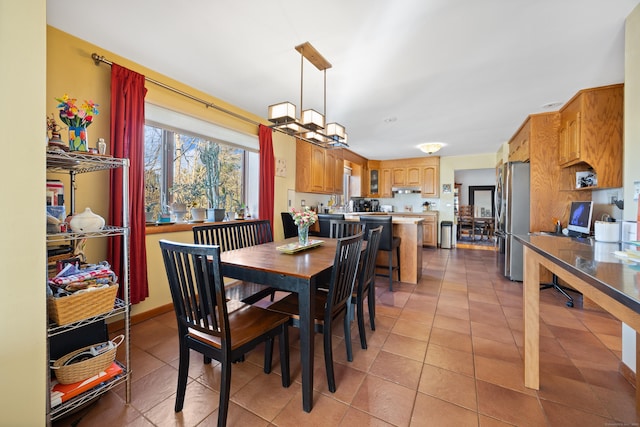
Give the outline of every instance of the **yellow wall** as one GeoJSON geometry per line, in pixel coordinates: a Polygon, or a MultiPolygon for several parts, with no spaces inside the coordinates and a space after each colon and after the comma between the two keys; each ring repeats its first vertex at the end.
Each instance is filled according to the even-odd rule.
{"type": "MultiPolygon", "coordinates": [[[[96,138],[103,137],[110,144],[109,132],[110,68],[106,63],[96,66],[90,55],[95,52],[113,62],[143,74],[147,77],[158,81],[251,119],[255,122],[268,123],[264,118],[256,116],[139,65],[133,62],[52,27],[47,27],[48,66],[47,81],[47,110],[48,114],[57,112],[55,99],[66,93],[80,101],[90,99],[99,104],[100,113],[88,130],[90,146],[95,146],[96,138]]],[[[257,126],[196,102],[147,81],[146,87],[148,91],[146,101],[205,120],[246,134],[257,135],[257,126]]],[[[132,315],[142,313],[171,303],[158,243],[161,238],[184,242],[192,242],[192,232],[153,234],[147,238],[147,255],[150,295],[145,301],[132,307],[132,315]]],[[[275,177],[274,235],[277,239],[283,235],[279,212],[286,209],[287,198],[286,189],[295,187],[295,141],[290,137],[274,131],[274,156],[287,160],[287,177],[275,177]]],[[[106,218],[108,211],[108,171],[78,176],[76,212],[87,206],[100,215],[106,218]]],[[[88,248],[89,259],[99,260],[106,258],[106,244],[95,239],[88,248]]],[[[57,180],[61,176],[51,176],[57,180]]],[[[64,131],[63,139],[67,140],[64,131]]]]}
{"type": "Polygon", "coordinates": [[[2,296],[0,303],[0,426],[45,426],[47,357],[46,352],[46,316],[45,291],[46,269],[44,200],[45,196],[45,160],[46,4],[45,0],[0,0],[0,91],[2,98],[0,105],[0,128],[3,132],[0,198],[2,205],[0,209],[0,223],[2,227],[2,237],[0,245],[0,276],[2,283],[2,296]]]}

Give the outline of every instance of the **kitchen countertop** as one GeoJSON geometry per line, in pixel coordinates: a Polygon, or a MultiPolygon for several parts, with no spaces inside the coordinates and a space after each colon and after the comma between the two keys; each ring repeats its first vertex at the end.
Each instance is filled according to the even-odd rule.
{"type": "MultiPolygon", "coordinates": [[[[410,216],[395,216],[391,215],[393,224],[416,224],[421,223],[425,220],[421,217],[415,216],[408,217],[410,216]]],[[[356,221],[359,220],[359,216],[362,214],[366,215],[370,215],[370,213],[359,213],[355,214],[345,214],[345,220],[352,220],[356,221]]]]}

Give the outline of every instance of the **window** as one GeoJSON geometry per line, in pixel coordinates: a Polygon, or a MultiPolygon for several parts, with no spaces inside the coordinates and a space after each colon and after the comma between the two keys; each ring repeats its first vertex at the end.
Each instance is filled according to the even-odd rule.
{"type": "MultiPolygon", "coordinates": [[[[247,185],[246,177],[249,169],[258,164],[258,155],[238,147],[191,134],[187,131],[175,131],[158,125],[146,124],[145,130],[145,205],[148,220],[156,220],[161,213],[171,213],[171,206],[175,203],[183,203],[188,207],[197,207],[223,209],[227,212],[234,212],[249,205],[255,213],[257,209],[257,192],[247,185]]],[[[189,211],[184,219],[190,219],[189,211]]]]}

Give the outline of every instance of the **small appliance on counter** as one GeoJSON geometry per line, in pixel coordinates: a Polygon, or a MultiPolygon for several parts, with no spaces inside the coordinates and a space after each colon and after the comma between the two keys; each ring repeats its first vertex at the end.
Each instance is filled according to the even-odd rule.
{"type": "Polygon", "coordinates": [[[380,205],[380,207],[379,207],[381,212],[390,213],[391,213],[394,211],[393,207],[394,209],[393,205],[380,205]]]}

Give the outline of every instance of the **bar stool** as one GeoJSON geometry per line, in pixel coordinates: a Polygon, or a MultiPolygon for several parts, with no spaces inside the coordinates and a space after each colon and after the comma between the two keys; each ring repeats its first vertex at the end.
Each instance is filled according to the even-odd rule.
{"type": "Polygon", "coordinates": [[[400,247],[401,239],[393,235],[392,220],[392,216],[370,216],[362,215],[360,218],[360,222],[364,223],[365,237],[368,233],[368,230],[379,226],[383,226],[382,234],[379,246],[379,251],[386,251],[388,254],[388,261],[387,265],[376,265],[376,268],[383,268],[388,269],[388,274],[375,273],[376,275],[387,276],[389,277],[389,290],[393,292],[393,273],[396,269],[398,273],[398,281],[401,281],[400,272],[400,247]],[[394,266],[393,257],[394,250],[396,253],[397,262],[394,266]]]}

